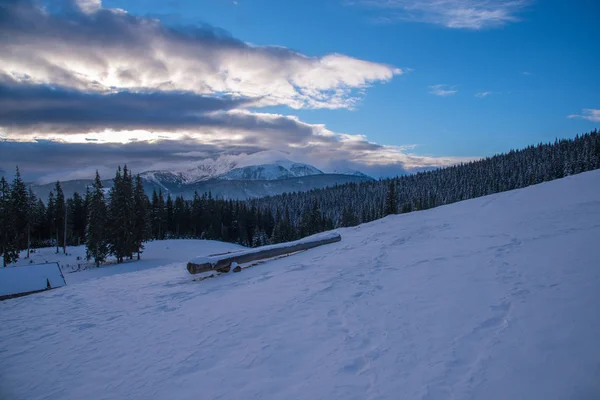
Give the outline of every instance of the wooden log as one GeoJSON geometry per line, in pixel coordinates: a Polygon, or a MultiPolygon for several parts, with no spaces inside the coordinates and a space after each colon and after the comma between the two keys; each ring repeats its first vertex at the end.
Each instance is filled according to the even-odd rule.
{"type": "Polygon", "coordinates": [[[232,263],[241,264],[264,259],[276,257],[313,248],[324,245],[341,241],[341,236],[336,232],[330,232],[323,234],[319,234],[293,242],[279,244],[266,246],[219,256],[200,257],[190,261],[187,265],[187,269],[191,275],[210,271],[221,271],[228,272],[232,263]]]}

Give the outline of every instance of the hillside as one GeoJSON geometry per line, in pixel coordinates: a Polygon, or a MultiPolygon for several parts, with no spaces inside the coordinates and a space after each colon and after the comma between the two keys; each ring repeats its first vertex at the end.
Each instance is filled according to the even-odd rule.
{"type": "Polygon", "coordinates": [[[3,327],[0,331],[0,398],[19,399],[217,399],[291,398],[296,399],[568,399],[596,399],[600,393],[598,373],[600,322],[600,275],[598,271],[600,226],[600,171],[593,171],[550,182],[428,210],[389,217],[352,228],[340,229],[343,241],[233,274],[195,283],[181,261],[142,271],[110,276],[43,293],[0,303],[3,327]]]}

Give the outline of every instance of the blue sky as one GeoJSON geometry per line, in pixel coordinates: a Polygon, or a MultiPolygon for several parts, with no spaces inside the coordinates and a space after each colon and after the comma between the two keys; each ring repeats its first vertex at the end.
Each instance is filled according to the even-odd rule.
{"type": "MultiPolygon", "coordinates": [[[[92,10],[75,17],[69,9],[56,17],[61,24],[71,18],[92,18],[100,31],[105,18],[118,18],[117,12],[104,17],[103,10],[124,9],[129,15],[158,20],[163,27],[181,32],[197,29],[250,44],[250,50],[264,46],[280,46],[315,61],[310,77],[319,75],[318,65],[330,54],[340,54],[352,59],[336,60],[336,71],[320,87],[291,80],[299,87],[293,101],[286,93],[274,95],[268,85],[253,81],[254,74],[236,75],[234,81],[247,79],[243,90],[211,89],[210,96],[273,96],[270,100],[226,111],[229,120],[244,113],[244,117],[270,121],[277,116],[287,126],[293,123],[316,132],[324,126],[336,144],[293,154],[305,161],[322,161],[325,154],[331,154],[332,167],[342,164],[383,175],[404,172],[415,168],[444,165],[471,157],[479,157],[592,130],[600,125],[600,82],[598,77],[600,30],[597,18],[600,13],[600,3],[593,0],[560,1],[522,0],[321,0],[287,1],[265,0],[172,0],[79,0],[76,4],[80,9],[91,4],[92,10]],[[351,60],[370,62],[370,66],[359,66],[358,83],[354,81],[351,60]],[[346,134],[352,143],[361,138],[365,142],[358,147],[335,147],[345,140],[346,134]],[[311,93],[309,102],[297,103],[297,94],[311,93]],[[329,94],[346,89],[350,91],[332,99],[329,94]],[[405,159],[391,151],[408,153],[410,159],[405,159]],[[328,97],[323,101],[310,103],[319,96],[328,97]],[[377,150],[386,161],[378,163],[377,150]],[[367,142],[382,147],[367,148],[367,142]]],[[[77,142],[76,137],[91,141],[89,128],[82,130],[82,135],[59,136],[66,128],[42,131],[29,127],[16,130],[13,124],[4,134],[10,140],[42,140],[77,142]]],[[[249,152],[272,148],[293,152],[308,148],[307,142],[285,149],[286,128],[281,127],[274,136],[281,134],[280,140],[243,134],[238,135],[249,152]]],[[[97,88],[51,78],[46,73],[33,83],[96,93],[97,88]]],[[[225,146],[204,151],[213,158],[223,152],[246,151],[225,146]]],[[[205,61],[211,56],[191,47],[182,57],[196,57],[205,61]]],[[[191,143],[201,146],[215,146],[214,133],[208,143],[205,135],[191,143]]],[[[206,91],[180,84],[176,89],[207,95],[206,91]]],[[[98,45],[97,53],[106,53],[103,42],[92,37],[90,46],[98,45]]],[[[117,82],[118,90],[135,91],[140,87],[117,82]]],[[[69,49],[71,39],[57,38],[54,44],[69,49]]],[[[144,86],[143,90],[164,91],[155,83],[144,86]]],[[[172,140],[190,139],[184,134],[173,134],[172,140]]],[[[105,88],[101,93],[105,100],[112,94],[105,88]]],[[[162,130],[144,125],[142,129],[153,132],[162,130]]],[[[7,71],[11,79],[21,80],[14,72],[7,71]]],[[[268,75],[270,66],[256,73],[268,75]]],[[[173,68],[169,68],[170,75],[181,75],[173,68]]],[[[102,143],[115,144],[97,135],[102,143]]],[[[225,143],[228,136],[221,136],[219,143],[225,143]]],[[[71,134],[81,128],[67,128],[71,134]]]]}
{"type": "Polygon", "coordinates": [[[517,15],[519,21],[498,27],[488,27],[477,30],[449,28],[435,24],[412,22],[381,22],[376,19],[389,11],[349,5],[342,0],[279,1],[275,0],[240,0],[236,2],[224,0],[133,1],[111,0],[104,3],[142,14],[161,16],[167,23],[178,24],[206,23],[226,30],[236,37],[255,44],[284,46],[314,56],[337,52],[367,60],[386,63],[413,71],[388,83],[371,88],[355,110],[311,110],[295,112],[306,122],[325,123],[333,130],[356,134],[366,134],[371,141],[395,145],[418,144],[417,152],[434,155],[457,156],[484,156],[560,137],[570,137],[598,126],[597,122],[566,118],[587,108],[600,108],[600,51],[599,2],[592,0],[565,1],[561,0],[531,1],[517,15]],[[456,85],[457,95],[444,97],[430,95],[428,87],[439,84],[456,85]],[[474,94],[490,92],[484,99],[474,94]]]}

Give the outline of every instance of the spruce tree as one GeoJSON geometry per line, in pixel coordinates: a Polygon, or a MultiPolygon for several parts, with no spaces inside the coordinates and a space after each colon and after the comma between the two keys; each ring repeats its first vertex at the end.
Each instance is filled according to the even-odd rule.
{"type": "Polygon", "coordinates": [[[144,248],[143,243],[148,239],[149,233],[149,226],[148,199],[144,191],[142,180],[139,174],[136,175],[135,184],[133,192],[134,204],[134,210],[135,214],[134,219],[134,238],[135,248],[134,250],[137,254],[137,259],[141,259],[141,254],[144,248]]]}
{"type": "Polygon", "coordinates": [[[38,206],[38,200],[31,187],[29,187],[27,197],[28,206],[27,225],[27,258],[31,257],[30,256],[30,252],[32,243],[32,231],[36,231],[40,221],[39,219],[38,206]]]}
{"type": "Polygon", "coordinates": [[[385,203],[384,211],[384,215],[397,214],[398,212],[398,204],[397,206],[398,201],[396,191],[396,182],[392,179],[389,183],[385,203]]]}
{"type": "Polygon", "coordinates": [[[65,199],[63,191],[61,185],[58,180],[55,185],[55,189],[54,212],[54,220],[56,236],[56,253],[59,253],[59,246],[63,246],[63,251],[66,255],[65,228],[65,220],[66,216],[65,199]]]}
{"type": "Polygon", "coordinates": [[[4,267],[18,259],[19,255],[18,243],[15,239],[15,233],[16,233],[14,216],[12,208],[12,199],[10,186],[4,177],[0,177],[0,253],[2,256],[4,267]]]}
{"type": "Polygon", "coordinates": [[[57,243],[59,238],[54,237],[55,233],[55,196],[53,191],[49,191],[48,198],[46,210],[46,214],[45,231],[51,243],[53,236],[56,240],[57,243]]]}
{"type": "Polygon", "coordinates": [[[29,206],[27,189],[21,177],[19,169],[17,166],[15,177],[11,189],[11,202],[12,218],[14,222],[14,226],[15,242],[19,250],[23,250],[27,248],[27,231],[29,212],[29,206]]]}
{"type": "Polygon", "coordinates": [[[67,201],[68,207],[68,226],[71,233],[72,240],[74,240],[78,245],[85,236],[85,227],[87,218],[84,200],[78,192],[75,192],[72,198],[67,201]]]}
{"type": "Polygon", "coordinates": [[[109,251],[108,249],[107,236],[108,232],[107,225],[107,209],[105,201],[102,183],[98,172],[96,170],[96,175],[90,195],[89,200],[87,221],[85,238],[86,250],[86,257],[88,260],[93,259],[97,267],[106,260],[109,251]]]}
{"type": "Polygon", "coordinates": [[[132,257],[133,252],[138,249],[134,237],[134,220],[135,218],[133,206],[133,196],[132,179],[125,165],[122,173],[120,166],[113,180],[113,185],[109,194],[110,200],[108,208],[109,224],[109,247],[110,253],[116,257],[118,263],[122,263],[125,257],[132,257]]]}

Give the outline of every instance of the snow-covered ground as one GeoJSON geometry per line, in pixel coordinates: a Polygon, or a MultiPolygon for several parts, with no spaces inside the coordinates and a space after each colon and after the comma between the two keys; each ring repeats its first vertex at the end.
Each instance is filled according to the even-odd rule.
{"type": "Polygon", "coordinates": [[[600,170],[516,191],[490,196],[422,212],[393,216],[354,228],[340,230],[343,241],[213,279],[193,282],[182,261],[139,272],[115,275],[0,303],[0,398],[15,399],[523,399],[596,399],[600,397],[600,243],[600,170]]]}
{"type": "Polygon", "coordinates": [[[187,262],[190,258],[247,249],[245,247],[234,244],[216,241],[188,239],[190,240],[174,240],[154,241],[145,243],[145,248],[142,254],[141,260],[127,260],[122,264],[116,264],[114,258],[109,257],[106,264],[101,265],[100,268],[96,268],[94,262],[85,260],[85,246],[67,247],[67,255],[63,254],[62,247],[56,254],[56,248],[48,248],[38,249],[26,259],[26,251],[22,252],[20,259],[9,267],[58,262],[62,269],[67,285],[112,275],[144,270],[176,262],[187,262]]]}

